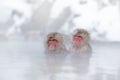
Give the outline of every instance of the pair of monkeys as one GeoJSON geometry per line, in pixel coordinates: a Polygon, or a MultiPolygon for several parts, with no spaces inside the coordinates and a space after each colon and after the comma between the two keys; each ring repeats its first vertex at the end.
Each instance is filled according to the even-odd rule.
{"type": "MultiPolygon", "coordinates": [[[[89,32],[83,29],[76,29],[73,33],[72,37],[72,41],[70,47],[68,51],[71,53],[82,53],[91,52],[91,48],[89,44],[90,38],[90,34],[88,33],[89,32]]],[[[62,34],[61,34],[57,32],[51,32],[53,33],[49,33],[46,38],[45,43],[45,53],[63,53],[67,51],[66,46],[65,48],[64,40],[62,34]]]]}

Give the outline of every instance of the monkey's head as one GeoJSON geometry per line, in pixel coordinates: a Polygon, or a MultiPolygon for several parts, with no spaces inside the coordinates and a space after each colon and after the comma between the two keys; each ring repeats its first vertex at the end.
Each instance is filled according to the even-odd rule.
{"type": "Polygon", "coordinates": [[[62,50],[65,48],[64,43],[63,37],[60,33],[56,32],[51,32],[53,33],[49,33],[47,36],[45,44],[47,50],[51,51],[62,50]]]}
{"type": "Polygon", "coordinates": [[[89,31],[87,31],[83,29],[77,29],[73,32],[72,43],[74,46],[80,46],[84,45],[89,44],[90,36],[88,32],[89,31]]]}

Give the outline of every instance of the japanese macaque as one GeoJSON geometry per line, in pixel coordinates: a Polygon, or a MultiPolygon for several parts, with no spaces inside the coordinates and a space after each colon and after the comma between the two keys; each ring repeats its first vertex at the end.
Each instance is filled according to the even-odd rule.
{"type": "Polygon", "coordinates": [[[72,45],[70,47],[70,52],[73,53],[82,53],[91,52],[91,48],[89,44],[90,39],[90,35],[86,30],[82,29],[77,29],[73,32],[72,41],[72,45]]]}
{"type": "Polygon", "coordinates": [[[64,44],[63,34],[62,36],[60,33],[56,32],[51,32],[53,33],[49,33],[46,38],[45,43],[45,56],[46,66],[48,70],[47,69],[48,73],[53,74],[59,73],[61,71],[61,67],[62,67],[64,63],[66,58],[65,58],[67,54],[66,52],[67,52],[66,48],[64,44]]]}
{"type": "Polygon", "coordinates": [[[48,34],[46,39],[45,42],[45,53],[62,53],[66,52],[66,48],[65,48],[63,36],[59,33],[57,32],[53,32],[48,34]]]}
{"type": "Polygon", "coordinates": [[[73,66],[74,70],[75,73],[86,74],[88,71],[89,66],[89,62],[91,55],[91,48],[89,44],[90,36],[89,34],[86,30],[82,29],[77,29],[73,32],[72,39],[72,43],[70,47],[70,50],[69,50],[71,54],[70,58],[72,66],[73,66]],[[81,54],[84,53],[86,54],[81,54]]]}

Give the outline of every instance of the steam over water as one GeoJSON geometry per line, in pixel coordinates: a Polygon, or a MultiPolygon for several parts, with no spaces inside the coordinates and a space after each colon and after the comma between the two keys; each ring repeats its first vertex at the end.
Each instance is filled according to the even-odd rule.
{"type": "Polygon", "coordinates": [[[42,40],[34,41],[35,40],[28,41],[24,40],[16,41],[11,40],[7,41],[4,41],[0,42],[0,80],[120,80],[120,62],[119,64],[120,57],[120,52],[119,47],[120,49],[120,43],[113,43],[95,42],[91,42],[91,44],[93,49],[93,53],[91,54],[89,54],[71,55],[68,53],[62,55],[60,54],[51,55],[45,54],[44,53],[43,41],[42,40]]]}
{"type": "Polygon", "coordinates": [[[120,80],[120,36],[117,34],[120,34],[120,0],[4,0],[0,0],[0,80],[120,80]],[[89,31],[91,35],[91,40],[95,40],[91,42],[92,49],[92,53],[81,54],[79,55],[75,54],[71,55],[69,53],[63,54],[44,54],[44,41],[42,36],[44,36],[50,32],[59,32],[63,34],[65,41],[67,49],[69,48],[70,44],[70,40],[72,32],[78,28],[83,28],[89,31]],[[106,41],[104,42],[96,42],[98,41],[106,41]]]}

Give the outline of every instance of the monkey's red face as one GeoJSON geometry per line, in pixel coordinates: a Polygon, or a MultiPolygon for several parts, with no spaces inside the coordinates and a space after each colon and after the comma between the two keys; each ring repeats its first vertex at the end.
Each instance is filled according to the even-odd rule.
{"type": "Polygon", "coordinates": [[[58,43],[58,41],[56,39],[52,38],[51,37],[48,41],[48,46],[49,50],[54,50],[56,47],[58,43]]]}
{"type": "Polygon", "coordinates": [[[84,38],[80,35],[74,35],[73,40],[74,45],[75,44],[79,44],[83,39],[84,38]]]}

